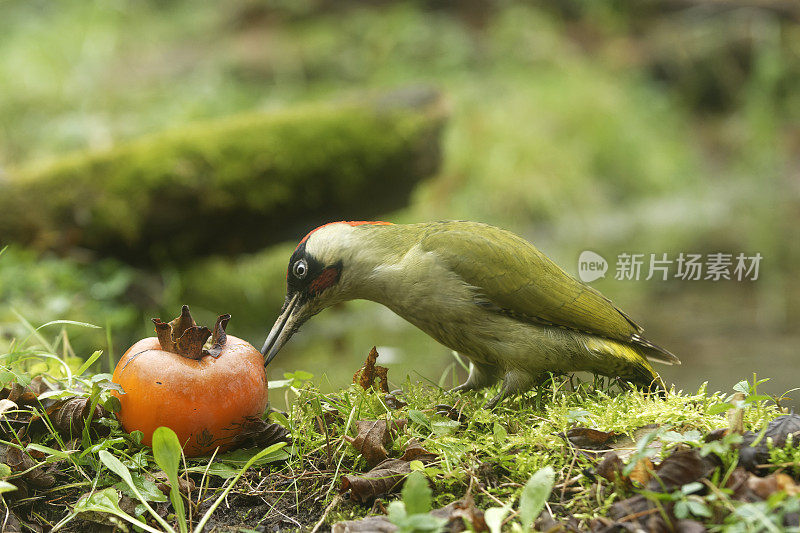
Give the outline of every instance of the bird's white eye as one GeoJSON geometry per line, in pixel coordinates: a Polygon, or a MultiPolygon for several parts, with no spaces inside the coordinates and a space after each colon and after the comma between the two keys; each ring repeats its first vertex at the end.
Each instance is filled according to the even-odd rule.
{"type": "Polygon", "coordinates": [[[299,279],[303,279],[307,274],[308,268],[305,260],[301,259],[294,263],[293,268],[293,274],[299,279]]]}

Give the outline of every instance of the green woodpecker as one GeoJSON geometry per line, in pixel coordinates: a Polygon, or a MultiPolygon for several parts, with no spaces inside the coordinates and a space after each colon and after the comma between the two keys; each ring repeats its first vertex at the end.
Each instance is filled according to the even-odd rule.
{"type": "Polygon", "coordinates": [[[287,294],[283,308],[262,349],[267,365],[304,322],[325,308],[347,300],[364,299],[381,303],[444,345],[469,358],[473,365],[467,381],[454,389],[462,391],[486,387],[503,378],[502,391],[487,404],[491,408],[507,394],[529,390],[549,372],[587,371],[630,381],[641,386],[663,388],[663,384],[647,359],[669,364],[681,364],[675,356],[641,337],[642,329],[596,290],[572,278],[530,243],[510,232],[482,223],[456,221],[400,225],[381,222],[339,222],[323,225],[303,237],[290,259],[287,276],[287,294]]]}

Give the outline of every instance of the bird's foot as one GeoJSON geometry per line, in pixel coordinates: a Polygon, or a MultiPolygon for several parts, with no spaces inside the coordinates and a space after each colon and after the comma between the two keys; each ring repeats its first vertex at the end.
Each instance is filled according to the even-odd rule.
{"type": "Polygon", "coordinates": [[[506,391],[502,388],[501,391],[487,402],[483,407],[488,410],[493,410],[500,401],[504,399],[506,395],[506,391]]]}
{"type": "Polygon", "coordinates": [[[478,387],[468,381],[448,390],[448,393],[466,392],[469,391],[474,390],[478,387]]]}

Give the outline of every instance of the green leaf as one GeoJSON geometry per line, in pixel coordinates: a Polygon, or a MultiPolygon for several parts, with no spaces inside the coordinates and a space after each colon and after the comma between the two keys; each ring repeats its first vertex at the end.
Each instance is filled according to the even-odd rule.
{"type": "Polygon", "coordinates": [[[31,443],[25,448],[29,450],[39,451],[55,459],[48,458],[48,462],[52,462],[56,460],[68,459],[69,454],[63,451],[54,449],[40,444],[31,443]]]}
{"type": "Polygon", "coordinates": [[[706,411],[706,415],[715,415],[723,413],[729,409],[734,408],[733,404],[729,402],[724,402],[722,403],[716,404],[709,407],[706,411]]]}
{"type": "Polygon", "coordinates": [[[388,518],[394,525],[400,526],[405,523],[408,515],[406,510],[405,505],[402,501],[394,501],[389,504],[387,509],[388,513],[388,518]]]}
{"type": "Polygon", "coordinates": [[[170,484],[170,499],[173,505],[181,533],[186,533],[188,530],[183,498],[179,490],[178,472],[182,451],[177,435],[168,427],[161,426],[154,431],[152,438],[152,446],[154,458],[159,467],[165,472],[170,484]]]}
{"type": "Polygon", "coordinates": [[[546,466],[537,471],[527,482],[523,489],[520,500],[519,510],[520,516],[524,529],[529,530],[541,512],[551,492],[554,483],[555,473],[551,466],[546,466]]]}
{"type": "Polygon", "coordinates": [[[121,482],[115,485],[115,488],[129,496],[138,498],[139,494],[144,500],[152,502],[164,502],[168,499],[153,481],[135,473],[131,473],[132,481],[133,486],[138,490],[138,495],[132,488],[127,485],[127,482],[121,482]]]}
{"type": "Polygon", "coordinates": [[[407,513],[413,515],[413,514],[428,513],[431,509],[431,503],[432,493],[427,480],[422,472],[414,471],[406,478],[402,491],[402,497],[407,513]]]}
{"type": "Polygon", "coordinates": [[[408,417],[411,421],[428,429],[429,431],[431,428],[431,424],[429,420],[426,415],[422,412],[418,410],[410,409],[408,412],[408,417]]]}
{"type": "Polygon", "coordinates": [[[297,370],[293,375],[294,378],[297,379],[305,381],[310,380],[315,376],[311,373],[306,371],[301,370],[297,370]]]}
{"type": "Polygon", "coordinates": [[[268,382],[268,388],[271,390],[283,388],[287,387],[292,384],[293,380],[289,379],[282,380],[274,380],[268,382]]]}
{"type": "MultiPolygon", "coordinates": [[[[105,450],[101,450],[98,455],[102,463],[110,470],[119,476],[130,488],[135,495],[144,505],[147,509],[162,526],[167,531],[174,533],[174,529],[150,506],[135,484],[130,473],[125,465],[121,461],[105,450]]],[[[113,489],[116,497],[116,491],[113,489]]]]}
{"type": "Polygon", "coordinates": [[[234,478],[238,473],[238,469],[224,463],[215,462],[208,465],[200,465],[189,467],[187,471],[201,474],[205,473],[226,479],[234,478]]]}
{"type": "Polygon", "coordinates": [[[460,426],[460,422],[447,419],[449,420],[439,421],[433,422],[431,425],[431,429],[434,434],[438,437],[454,434],[460,426]]]}
{"type": "Polygon", "coordinates": [[[685,495],[691,494],[700,490],[704,488],[703,484],[699,482],[692,482],[685,484],[680,488],[680,492],[685,495]]]}
{"type": "Polygon", "coordinates": [[[17,490],[19,489],[16,486],[11,483],[4,480],[0,480],[0,494],[17,490]]]}
{"type": "Polygon", "coordinates": [[[97,350],[85,361],[75,373],[75,375],[80,376],[102,355],[103,351],[101,350],[97,350]]]}
{"type": "MultiPolygon", "coordinates": [[[[109,487],[86,496],[79,499],[74,508],[73,515],[84,512],[94,512],[110,514],[114,515],[152,533],[160,533],[158,529],[153,528],[122,511],[119,505],[119,495],[114,488],[109,487]]],[[[168,531],[174,531],[165,523],[168,531]]],[[[63,521],[58,524],[63,525],[66,521],[63,521]]]]}
{"type": "Polygon", "coordinates": [[[12,471],[10,467],[6,464],[4,463],[0,463],[0,478],[5,478],[11,475],[12,471]]]}
{"type": "Polygon", "coordinates": [[[112,412],[117,413],[121,410],[121,403],[118,397],[114,396],[109,396],[106,400],[102,402],[104,408],[112,412]]]}
{"type": "Polygon", "coordinates": [[[493,426],[493,432],[494,440],[495,444],[503,444],[507,439],[507,432],[503,426],[499,422],[495,422],[493,426]]]}
{"type": "Polygon", "coordinates": [[[502,529],[502,525],[505,518],[509,513],[511,509],[511,502],[510,502],[502,507],[493,507],[486,510],[484,514],[484,520],[491,533],[501,533],[502,529]]]}
{"type": "Polygon", "coordinates": [[[708,517],[712,516],[711,511],[705,503],[699,500],[693,499],[688,499],[687,502],[689,510],[693,515],[700,517],[708,517]]]}
{"type": "Polygon", "coordinates": [[[261,465],[286,460],[289,456],[288,451],[279,448],[269,453],[265,454],[256,448],[250,449],[240,449],[225,453],[217,456],[217,460],[223,462],[233,464],[234,466],[245,464],[255,456],[258,457],[255,464],[261,465]]]}

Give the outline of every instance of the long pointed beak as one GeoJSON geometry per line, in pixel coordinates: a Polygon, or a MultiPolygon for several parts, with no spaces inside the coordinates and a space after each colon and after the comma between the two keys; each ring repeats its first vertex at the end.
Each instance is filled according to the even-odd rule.
{"type": "Polygon", "coordinates": [[[297,292],[287,304],[275,323],[268,335],[262,348],[261,352],[265,357],[265,367],[271,362],[281,348],[291,337],[300,318],[302,307],[298,303],[301,295],[297,292]]]}

